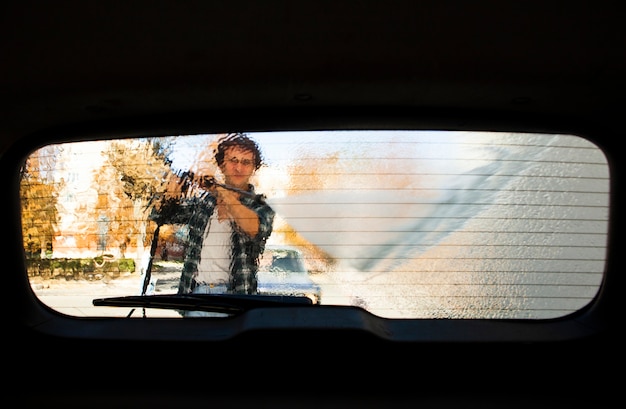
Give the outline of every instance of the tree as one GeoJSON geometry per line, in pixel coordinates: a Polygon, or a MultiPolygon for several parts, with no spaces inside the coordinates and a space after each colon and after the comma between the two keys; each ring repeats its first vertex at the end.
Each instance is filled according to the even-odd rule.
{"type": "Polygon", "coordinates": [[[93,234],[97,242],[96,248],[103,254],[113,248],[117,248],[124,259],[128,247],[137,235],[137,223],[133,214],[134,203],[124,191],[122,183],[116,169],[106,164],[99,169],[94,171],[94,183],[97,196],[95,207],[90,213],[90,220],[96,220],[98,225],[92,225],[93,234]]]}
{"type": "MultiPolygon", "coordinates": [[[[131,204],[131,208],[121,206],[116,210],[117,215],[112,219],[116,221],[118,230],[117,234],[117,242],[126,243],[125,237],[132,238],[136,248],[135,266],[141,266],[145,251],[145,246],[150,243],[156,226],[148,220],[148,213],[151,209],[151,204],[165,193],[165,181],[171,174],[171,161],[167,158],[170,150],[171,138],[149,138],[143,139],[122,140],[112,143],[105,153],[105,164],[115,170],[121,193],[131,204]]],[[[105,209],[110,203],[109,199],[102,198],[103,202],[100,211],[106,213],[105,209]]]]}
{"type": "Polygon", "coordinates": [[[52,145],[34,152],[26,160],[21,170],[20,194],[22,214],[22,224],[23,244],[28,258],[36,258],[38,254],[43,257],[48,251],[51,255],[53,238],[57,235],[58,212],[56,207],[58,194],[59,184],[55,183],[52,174],[56,147],[52,145]]]}

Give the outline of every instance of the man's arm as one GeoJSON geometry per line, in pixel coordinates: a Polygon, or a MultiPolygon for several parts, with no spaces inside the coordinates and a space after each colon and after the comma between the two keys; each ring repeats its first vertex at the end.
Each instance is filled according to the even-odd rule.
{"type": "Polygon", "coordinates": [[[182,177],[174,174],[169,175],[169,176],[164,190],[158,199],[155,199],[149,218],[160,225],[165,224],[186,224],[194,211],[196,206],[200,205],[200,199],[189,195],[189,190],[193,182],[192,178],[193,174],[190,176],[186,175],[182,177]]]}

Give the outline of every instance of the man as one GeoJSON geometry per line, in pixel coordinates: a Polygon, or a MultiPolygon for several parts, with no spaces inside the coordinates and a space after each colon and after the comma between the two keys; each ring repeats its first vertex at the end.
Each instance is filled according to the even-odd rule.
{"type": "MultiPolygon", "coordinates": [[[[215,161],[224,177],[224,184],[206,183],[202,194],[186,196],[181,193],[184,183],[180,180],[169,183],[167,195],[171,198],[153,210],[151,217],[158,224],[185,224],[188,228],[188,240],[184,256],[184,263],[178,289],[179,294],[195,293],[214,294],[226,293],[243,294],[255,294],[257,290],[257,275],[259,258],[272,231],[275,212],[255,192],[250,179],[262,164],[262,155],[257,143],[244,134],[233,133],[221,138],[214,152],[215,161]]],[[[215,315],[190,310],[184,316],[215,315]]],[[[203,178],[196,178],[193,182],[198,183],[203,178]]]]}

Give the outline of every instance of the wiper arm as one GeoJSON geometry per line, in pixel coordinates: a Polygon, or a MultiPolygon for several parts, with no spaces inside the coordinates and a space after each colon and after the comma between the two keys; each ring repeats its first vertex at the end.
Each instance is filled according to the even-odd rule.
{"type": "Polygon", "coordinates": [[[195,311],[217,312],[229,314],[239,314],[252,309],[271,307],[283,307],[315,305],[309,297],[299,296],[246,295],[232,294],[166,294],[164,295],[147,295],[112,297],[96,299],[92,300],[93,306],[105,306],[124,307],[169,309],[195,311]]]}

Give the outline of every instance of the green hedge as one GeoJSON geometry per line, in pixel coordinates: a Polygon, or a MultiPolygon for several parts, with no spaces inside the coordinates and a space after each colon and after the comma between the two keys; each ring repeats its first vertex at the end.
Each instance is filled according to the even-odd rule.
{"type": "Polygon", "coordinates": [[[44,259],[38,258],[26,260],[27,271],[29,276],[36,276],[53,277],[60,276],[71,277],[78,279],[82,277],[93,278],[94,274],[99,275],[107,274],[111,276],[126,272],[135,272],[135,263],[133,259],[124,258],[122,259],[114,259],[105,255],[92,258],[73,259],[67,258],[56,258],[44,259]]]}

